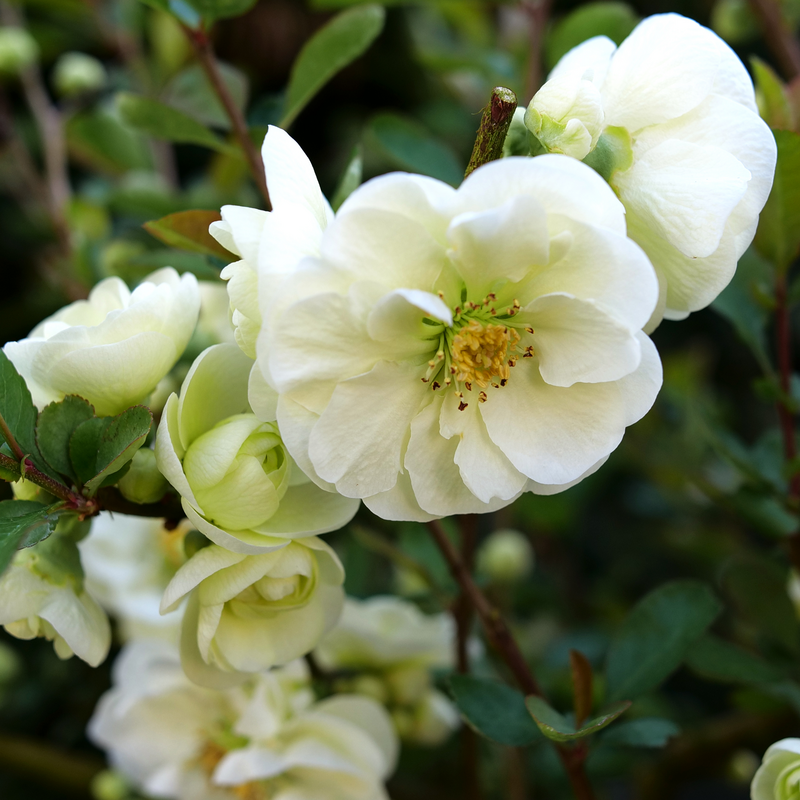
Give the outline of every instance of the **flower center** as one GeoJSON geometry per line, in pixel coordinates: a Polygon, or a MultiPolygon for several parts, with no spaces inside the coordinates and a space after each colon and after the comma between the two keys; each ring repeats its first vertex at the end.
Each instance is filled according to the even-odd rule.
{"type": "Polygon", "coordinates": [[[482,325],[478,320],[472,319],[469,324],[461,328],[453,340],[451,348],[452,356],[452,365],[456,381],[463,382],[469,390],[473,383],[484,389],[491,383],[493,378],[497,378],[500,386],[504,386],[509,377],[510,369],[516,362],[516,356],[509,357],[509,352],[514,352],[520,340],[520,334],[512,328],[499,324],[482,325]]]}

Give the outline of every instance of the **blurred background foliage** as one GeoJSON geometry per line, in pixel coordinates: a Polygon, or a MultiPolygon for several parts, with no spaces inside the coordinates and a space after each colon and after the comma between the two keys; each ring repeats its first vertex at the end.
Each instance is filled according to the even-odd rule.
{"type": "MultiPolygon", "coordinates": [[[[480,583],[511,621],[526,654],[557,708],[571,705],[569,649],[578,648],[601,674],[608,643],[636,601],[667,580],[692,577],[709,583],[725,605],[712,630],[664,685],[640,698],[626,719],[661,718],[681,734],[665,747],[631,747],[609,735],[596,739],[587,767],[604,796],[616,798],[747,798],[750,778],[766,745],[800,731],[800,643],[785,541],[798,528],[795,510],[786,502],[788,481],[775,410],[773,266],[754,249],[744,257],[735,281],[713,306],[680,324],[665,322],[653,335],[665,365],[665,384],[654,410],[631,430],[603,469],[573,489],[552,497],[525,496],[511,507],[477,521],[479,543],[496,527],[521,530],[535,551],[535,567],[524,579],[501,581],[478,569],[480,583]]],[[[222,204],[263,205],[225,114],[199,65],[192,44],[163,0],[34,0],[13,6],[0,0],[2,33],[22,24],[35,40],[40,60],[20,77],[12,67],[0,75],[0,336],[3,342],[24,337],[37,322],[111,274],[132,283],[164,264],[214,280],[225,262],[218,253],[171,247],[148,233],[142,223],[189,209],[217,210],[222,204]],[[40,126],[55,116],[66,152],[50,168],[40,126]]],[[[358,26],[353,53],[335,70],[325,49],[297,58],[310,38],[356,0],[230,0],[231,17],[218,20],[210,35],[226,83],[257,144],[269,124],[283,123],[309,155],[329,199],[369,177],[400,168],[458,184],[470,154],[480,113],[495,85],[509,86],[525,104],[547,70],[571,47],[600,32],[620,42],[645,15],[674,10],[713,27],[759,75],[760,98],[775,128],[795,128],[791,86],[784,94],[772,70],[793,77],[765,39],[755,7],[742,0],[541,3],[530,14],[520,3],[477,0],[386,2],[385,22],[376,7],[347,11],[358,26]],[[326,78],[318,92],[302,69],[326,78]]],[[[20,642],[0,632],[0,798],[91,797],[90,782],[104,761],[83,734],[97,698],[109,685],[110,662],[95,671],[76,659],[60,663],[45,641],[20,642]]],[[[346,564],[348,593],[361,597],[393,591],[411,597],[427,611],[439,611],[456,593],[441,557],[420,525],[390,526],[362,511],[351,528],[329,537],[346,564]]],[[[486,798],[561,797],[568,792],[554,754],[541,740],[529,748],[507,748],[481,740],[480,755],[486,798]]],[[[389,792],[395,800],[464,798],[458,738],[437,750],[406,748],[389,792]]],[[[205,1],[169,0],[173,12],[190,24],[205,1]]],[[[800,26],[800,1],[782,0],[779,9],[789,31],[800,26]]],[[[504,676],[503,667],[485,653],[477,665],[478,674],[504,676]]],[[[116,788],[95,785],[95,793],[112,800],[116,788]]]]}

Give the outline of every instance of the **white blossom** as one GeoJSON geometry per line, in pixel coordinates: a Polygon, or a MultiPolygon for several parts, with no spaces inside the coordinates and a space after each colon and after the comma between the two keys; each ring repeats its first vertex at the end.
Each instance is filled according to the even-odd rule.
{"type": "Polygon", "coordinates": [[[181,277],[171,268],[165,268],[150,275],[131,292],[121,279],[114,277],[99,282],[92,290],[88,299],[72,303],[36,326],[26,339],[6,344],[3,350],[26,381],[36,405],[40,407],[75,393],[92,403],[98,416],[116,415],[128,407],[145,400],[180,357],[192,335],[198,316],[200,300],[196,277],[187,273],[181,277]]]}
{"type": "Polygon", "coordinates": [[[769,747],[764,755],[762,764],[754,775],[751,786],[751,800],[793,800],[797,795],[797,789],[800,782],[800,739],[794,738],[788,738],[779,741],[769,747]]]}
{"type": "Polygon", "coordinates": [[[593,37],[564,55],[527,109],[525,123],[546,149],[584,159],[609,180],[627,210],[628,235],[641,245],[657,270],[661,289],[659,307],[648,328],[656,327],[662,316],[677,320],[708,305],[730,281],[738,261],[755,234],[759,214],[770,192],[776,160],[776,145],[771,131],[758,116],[752,83],[742,62],[715,33],[676,13],[651,16],[643,21],[618,48],[606,36],[593,37]]]}

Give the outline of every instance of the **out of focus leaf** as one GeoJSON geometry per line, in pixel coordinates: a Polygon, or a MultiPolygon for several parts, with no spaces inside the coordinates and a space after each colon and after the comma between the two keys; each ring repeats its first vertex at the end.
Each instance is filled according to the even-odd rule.
{"type": "Polygon", "coordinates": [[[754,74],[756,99],[760,115],[771,128],[788,129],[793,129],[793,114],[781,80],[772,68],[756,56],[751,56],[750,63],[754,74]]]}
{"type": "Polygon", "coordinates": [[[133,128],[156,138],[175,142],[201,145],[220,152],[235,152],[235,150],[197,120],[158,101],[142,96],[122,92],[117,95],[117,105],[120,115],[124,122],[133,128]]]}
{"type": "Polygon", "coordinates": [[[53,533],[59,515],[51,511],[52,507],[37,502],[20,500],[7,500],[0,503],[0,575],[7,568],[18,549],[35,545],[53,533]]]}
{"type": "MultiPolygon", "coordinates": [[[[171,249],[158,249],[147,251],[128,260],[125,268],[116,270],[116,274],[131,282],[138,282],[155,270],[168,266],[173,267],[180,275],[188,271],[200,278],[212,280],[219,278],[219,268],[212,265],[207,257],[199,253],[183,252],[171,249]]],[[[231,260],[229,255],[225,261],[231,260]]]]}
{"type": "Polygon", "coordinates": [[[565,717],[550,706],[546,701],[539,697],[531,695],[526,698],[526,705],[531,715],[542,733],[549,739],[559,742],[568,742],[591,735],[603,729],[625,712],[631,705],[631,701],[624,701],[613,704],[599,715],[577,728],[565,717]]]}
{"type": "Polygon", "coordinates": [[[192,252],[219,257],[225,260],[230,260],[233,256],[213,238],[208,231],[210,223],[222,219],[218,211],[198,210],[192,210],[176,213],[145,223],[143,227],[152,235],[167,245],[192,252]]]}
{"type": "Polygon", "coordinates": [[[760,215],[758,228],[755,239],[755,245],[761,254],[777,267],[779,271],[785,272],[797,256],[800,249],[800,134],[786,130],[773,131],[777,145],[778,157],[773,187],[766,204],[760,215]]]}
{"type": "Polygon", "coordinates": [[[734,604],[738,612],[756,627],[759,633],[768,640],[779,645],[793,655],[800,654],[800,641],[797,618],[791,602],[786,592],[787,570],[762,556],[749,555],[738,557],[727,564],[722,577],[722,585],[734,604]]]}
{"type": "Polygon", "coordinates": [[[702,677],[719,682],[732,683],[758,683],[775,681],[785,676],[782,672],[754,654],[713,635],[706,635],[693,645],[686,659],[687,666],[702,677]]]}
{"type": "Polygon", "coordinates": [[[197,29],[201,21],[200,16],[196,10],[185,0],[142,0],[143,3],[153,8],[164,11],[174,16],[184,24],[191,29],[197,29]]]}
{"type": "Polygon", "coordinates": [[[132,169],[151,169],[151,158],[145,142],[138,135],[122,124],[114,115],[101,111],[93,111],[76,114],[68,120],[65,129],[67,143],[73,157],[90,167],[111,174],[120,174],[132,169]]]}
{"type": "Polygon", "coordinates": [[[186,2],[200,14],[205,19],[211,21],[219,19],[235,17],[244,14],[254,6],[257,0],[186,0],[186,2]]]}
{"type": "Polygon", "coordinates": [[[593,673],[589,660],[580,651],[571,649],[569,654],[573,689],[574,709],[576,724],[581,725],[588,717],[591,710],[592,702],[593,673]]]}
{"type": "Polygon", "coordinates": [[[627,37],[639,21],[638,15],[628,4],[621,2],[593,2],[581,6],[555,25],[547,40],[546,57],[548,69],[552,69],[563,55],[584,41],[595,36],[604,35],[619,44],[627,37]]]}
{"type": "Polygon", "coordinates": [[[286,96],[284,115],[278,127],[287,128],[319,90],[338,72],[363,54],[382,31],[385,19],[385,11],[380,5],[370,4],[342,12],[317,32],[304,46],[293,65],[286,96]]]}
{"type": "Polygon", "coordinates": [[[337,211],[342,204],[347,198],[360,184],[362,180],[363,170],[363,153],[362,148],[359,144],[353,151],[332,198],[331,204],[334,211],[337,211]]]}
{"type": "Polygon", "coordinates": [[[632,699],[656,688],[680,665],[689,649],[713,622],[722,610],[722,604],[706,584],[693,580],[677,580],[665,584],[652,591],[633,608],[613,639],[607,656],[606,673],[608,698],[611,702],[627,698],[632,699]]]}
{"type": "Polygon", "coordinates": [[[437,178],[452,185],[458,185],[463,178],[464,169],[450,148],[435,138],[414,120],[392,113],[381,113],[371,120],[368,130],[369,134],[380,150],[392,163],[395,167],[437,178]]]}
{"type": "Polygon", "coordinates": [[[608,744],[647,748],[659,748],[665,746],[669,739],[677,735],[680,731],[679,727],[672,721],[660,718],[641,718],[616,725],[604,733],[601,740],[603,744],[608,744]]]}
{"type": "MultiPolygon", "coordinates": [[[[161,100],[171,107],[193,118],[206,125],[227,130],[231,127],[230,119],[199,64],[193,64],[173,77],[161,95],[161,100]]],[[[241,71],[230,65],[223,62],[218,62],[221,77],[237,107],[244,112],[248,96],[248,79],[241,71]]]]}
{"type": "Polygon", "coordinates": [[[512,746],[524,746],[540,738],[539,730],[527,710],[524,696],[518,691],[509,686],[492,681],[465,675],[452,675],[449,680],[450,689],[456,704],[464,719],[477,733],[501,744],[512,746]]]}

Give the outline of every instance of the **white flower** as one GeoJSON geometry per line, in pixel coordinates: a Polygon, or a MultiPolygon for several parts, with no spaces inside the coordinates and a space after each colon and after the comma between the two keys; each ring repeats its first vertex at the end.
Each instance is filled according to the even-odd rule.
{"type": "Polygon", "coordinates": [[[564,55],[528,108],[526,124],[546,148],[583,158],[607,178],[626,207],[629,235],[644,248],[656,269],[661,285],[660,306],[649,327],[655,327],[662,317],[680,319],[708,305],[730,281],[739,258],[753,239],[759,214],[770,192],[776,160],[776,146],[771,131],[758,116],[751,79],[737,56],[715,33],[675,13],[651,16],[643,21],[618,48],[606,37],[593,37],[564,55]],[[582,148],[590,139],[592,152],[582,148]],[[592,135],[577,135],[585,129],[592,135]]]}
{"type": "Polygon", "coordinates": [[[280,394],[277,415],[283,441],[304,472],[324,487],[361,499],[380,517],[423,521],[450,514],[491,511],[509,504],[524,491],[551,493],[567,488],[595,469],[620,442],[625,428],[649,410],[662,380],[660,362],[652,344],[640,331],[655,308],[658,290],[655,274],[642,250],[625,236],[624,210],[605,181],[592,170],[570,158],[555,155],[495,161],[473,172],[457,191],[434,179],[396,173],[369,181],[351,195],[322,234],[318,256],[302,258],[260,301],[264,322],[257,356],[263,374],[280,394]]]}
{"type": "Polygon", "coordinates": [[[342,586],[344,572],[333,550],[316,537],[306,537],[272,552],[248,556],[213,545],[202,548],[179,570],[164,592],[160,611],[167,613],[177,607],[184,596],[191,593],[183,621],[181,636],[181,657],[187,675],[198,683],[215,686],[233,685],[247,677],[236,673],[248,673],[287,663],[311,651],[338,619],[344,598],[342,586]]]}
{"type": "Polygon", "coordinates": [[[122,639],[126,641],[135,637],[157,637],[177,642],[180,615],[161,616],[159,610],[162,593],[184,560],[182,546],[188,523],[183,524],[174,530],[165,530],[162,520],[144,518],[115,513],[103,512],[93,519],[90,535],[80,541],[78,545],[85,574],[86,587],[105,609],[117,618],[122,639]]]}
{"type": "Polygon", "coordinates": [[[127,646],[114,666],[114,687],[102,697],[88,730],[90,737],[109,752],[110,763],[147,794],[179,800],[230,800],[245,797],[255,800],[290,800],[309,797],[315,800],[386,800],[382,780],[393,770],[398,746],[385,711],[366,698],[336,697],[314,704],[305,665],[300,662],[255,677],[245,686],[224,691],[205,690],[191,684],[181,672],[176,655],[164,643],[140,641],[127,646]]]}
{"type": "Polygon", "coordinates": [[[454,622],[449,614],[423,615],[414,604],[392,596],[377,596],[361,602],[348,597],[339,623],[320,643],[315,652],[315,659],[322,669],[334,671],[353,671],[358,674],[353,680],[340,682],[342,686],[378,699],[386,704],[402,738],[424,745],[439,745],[459,723],[459,715],[448,699],[432,686],[430,670],[435,669],[453,670],[454,662],[454,622]]]}
{"type": "Polygon", "coordinates": [[[254,365],[235,345],[221,344],[208,348],[195,360],[181,388],[180,397],[171,394],[166,404],[158,430],[155,450],[159,469],[181,496],[183,508],[191,524],[216,543],[237,553],[256,554],[286,546],[287,540],[342,528],[355,514],[359,502],[319,489],[301,472],[288,456],[276,423],[262,420],[274,417],[275,396],[263,382],[250,382],[250,399],[263,413],[257,419],[248,403],[248,381],[254,365]],[[272,415],[264,406],[272,404],[272,415]]]}
{"type": "Polygon", "coordinates": [[[0,579],[0,622],[11,635],[21,639],[45,638],[53,642],[56,653],[63,660],[74,654],[92,666],[98,666],[107,656],[111,635],[108,619],[96,601],[83,585],[78,554],[73,543],[64,539],[58,532],[31,548],[18,552],[9,568],[0,579]]]}
{"type": "Polygon", "coordinates": [[[769,747],[764,755],[762,764],[754,775],[751,786],[751,800],[792,800],[797,796],[798,786],[800,782],[800,739],[794,738],[788,738],[777,742],[769,747]]]}
{"type": "Polygon", "coordinates": [[[91,402],[99,416],[115,415],[146,398],[177,361],[188,343],[197,320],[200,301],[196,278],[188,273],[181,277],[170,267],[152,274],[131,292],[121,279],[114,277],[103,280],[92,289],[88,300],[75,302],[40,323],[26,339],[6,345],[3,350],[26,381],[37,406],[41,407],[68,394],[76,394],[91,402]]]}
{"type": "Polygon", "coordinates": [[[333,218],[333,211],[322,194],[313,169],[306,155],[288,134],[276,127],[270,126],[262,148],[262,153],[273,210],[269,212],[238,206],[223,206],[221,210],[222,221],[212,223],[209,230],[219,243],[242,259],[227,266],[220,275],[226,279],[236,333],[236,341],[248,356],[256,358],[256,343],[262,332],[259,292],[268,296],[275,276],[293,268],[299,258],[315,252],[323,231],[333,218]],[[264,266],[269,273],[264,277],[264,266]]]}

